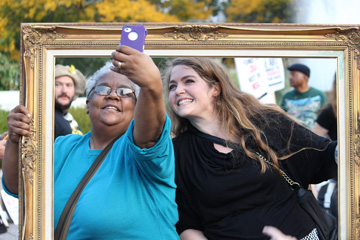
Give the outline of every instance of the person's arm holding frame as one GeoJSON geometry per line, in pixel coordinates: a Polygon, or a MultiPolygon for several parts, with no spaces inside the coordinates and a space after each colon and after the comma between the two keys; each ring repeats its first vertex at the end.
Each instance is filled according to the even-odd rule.
{"type": "Polygon", "coordinates": [[[6,143],[5,150],[2,167],[3,169],[3,183],[6,188],[10,193],[14,194],[18,194],[18,183],[19,171],[18,166],[19,156],[20,136],[30,136],[31,132],[30,125],[31,121],[29,112],[23,105],[19,105],[10,112],[7,118],[8,122],[8,134],[9,136],[6,143]]]}

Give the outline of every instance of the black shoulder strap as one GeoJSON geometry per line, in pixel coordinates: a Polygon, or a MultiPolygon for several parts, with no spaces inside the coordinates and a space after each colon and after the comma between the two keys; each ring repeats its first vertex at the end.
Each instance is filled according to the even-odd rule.
{"type": "Polygon", "coordinates": [[[117,137],[104,148],[93,163],[76,188],[70,197],[63,210],[58,223],[57,227],[55,231],[54,238],[56,240],[61,240],[66,238],[74,211],[75,211],[75,207],[80,196],[83,190],[92,177],[93,177],[101,165],[111,148],[114,143],[119,137],[117,137]]]}

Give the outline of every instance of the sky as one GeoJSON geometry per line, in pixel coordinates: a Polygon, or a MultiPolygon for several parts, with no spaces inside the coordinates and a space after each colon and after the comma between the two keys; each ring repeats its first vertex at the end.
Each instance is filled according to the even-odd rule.
{"type": "Polygon", "coordinates": [[[302,0],[300,1],[295,1],[299,4],[298,8],[299,7],[304,9],[302,16],[296,16],[296,22],[299,23],[324,24],[360,24],[360,16],[359,12],[360,6],[360,0],[302,0]]]}
{"type": "MultiPolygon", "coordinates": [[[[295,18],[296,23],[321,24],[355,24],[360,25],[360,16],[359,12],[360,6],[360,0],[301,0],[295,2],[298,4],[298,8],[302,9],[301,13],[297,16],[295,18]]],[[[300,62],[308,66],[311,70],[311,75],[309,81],[309,85],[320,89],[324,91],[330,91],[332,84],[336,70],[336,61],[327,59],[315,60],[317,59],[305,60],[301,59],[300,62]]]]}

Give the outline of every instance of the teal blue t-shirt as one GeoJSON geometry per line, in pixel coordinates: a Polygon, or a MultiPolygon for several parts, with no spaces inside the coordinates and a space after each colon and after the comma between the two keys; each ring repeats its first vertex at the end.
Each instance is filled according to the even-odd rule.
{"type": "Polygon", "coordinates": [[[289,115],[295,118],[301,122],[304,126],[311,130],[317,118],[319,111],[326,102],[327,100],[325,93],[315,88],[311,87],[307,92],[301,93],[297,92],[295,89],[288,92],[283,96],[281,104],[281,108],[285,110],[289,115]]]}
{"type": "MultiPolygon", "coordinates": [[[[133,239],[165,240],[180,239],[174,226],[178,220],[177,206],[175,202],[176,186],[174,180],[175,163],[173,147],[170,135],[170,119],[167,117],[162,135],[156,145],[148,149],[141,149],[133,143],[133,135],[134,121],[132,121],[126,133],[115,142],[108,155],[97,172],[82,192],[76,207],[69,230],[67,239],[133,239]]],[[[55,142],[54,159],[54,219],[56,228],[61,213],[68,199],[88,169],[102,150],[91,150],[89,146],[90,132],[85,135],[69,135],[57,138],[55,142]]]]}

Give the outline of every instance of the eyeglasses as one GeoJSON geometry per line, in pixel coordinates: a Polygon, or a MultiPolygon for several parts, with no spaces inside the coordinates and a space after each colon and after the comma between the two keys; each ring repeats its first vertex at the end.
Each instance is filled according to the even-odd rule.
{"type": "MultiPolygon", "coordinates": [[[[88,96],[90,96],[92,91],[94,90],[94,91],[97,95],[104,96],[109,96],[113,89],[111,87],[102,85],[97,85],[90,90],[88,96]]],[[[135,91],[129,88],[125,88],[121,87],[122,88],[117,88],[115,91],[118,97],[121,98],[130,98],[134,96],[136,101],[136,98],[135,91]]]]}

